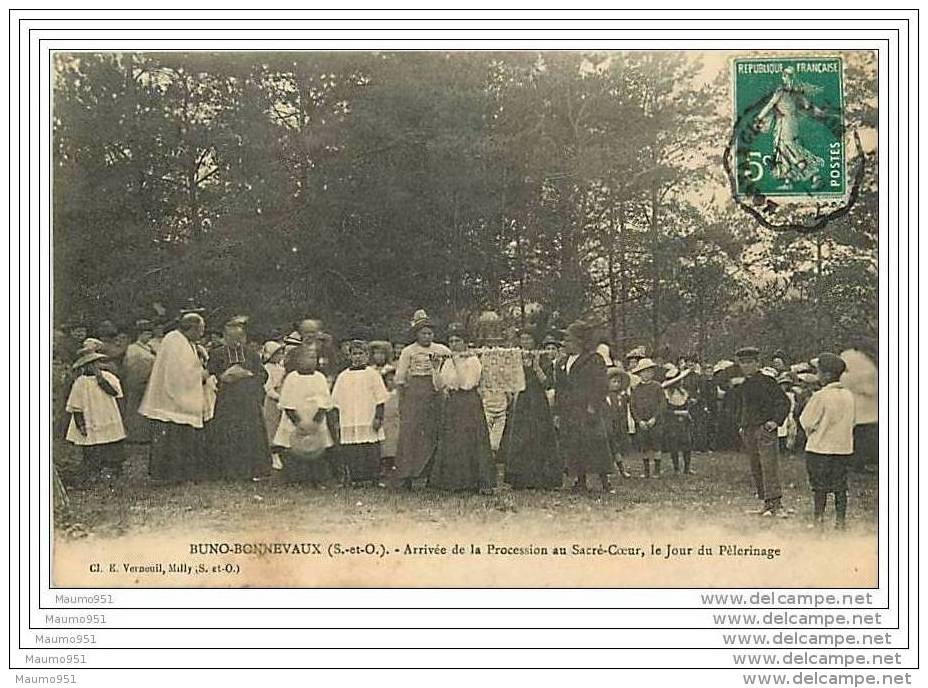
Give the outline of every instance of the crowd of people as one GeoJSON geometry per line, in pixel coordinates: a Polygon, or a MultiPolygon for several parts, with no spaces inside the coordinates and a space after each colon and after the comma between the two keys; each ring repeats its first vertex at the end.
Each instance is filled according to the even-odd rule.
{"type": "Polygon", "coordinates": [[[837,526],[846,522],[848,469],[862,458],[875,459],[876,418],[842,382],[846,360],[830,351],[792,365],[782,350],[765,357],[757,347],[742,347],[732,358],[705,365],[694,355],[667,360],[637,346],[620,359],[592,327],[579,320],[563,330],[519,332],[517,342],[478,336],[460,323],[450,323],[441,333],[423,310],[414,314],[405,343],[353,333],[336,342],[318,319],[306,318],[290,334],[250,338],[247,317],[233,317],[209,337],[201,310],[182,312],[170,326],[137,320],[132,337],[105,321],[91,335],[81,326],[55,333],[56,380],[63,403],[60,433],[82,450],[81,481],[111,480],[121,473],[130,443],[148,448],[149,476],[158,481],[263,480],[275,475],[312,486],[366,483],[406,490],[421,485],[444,491],[492,491],[502,480],[514,489],[558,489],[615,491],[612,480],[632,479],[633,462],[640,462],[642,478],[657,479],[671,470],[685,477],[699,470],[693,454],[729,449],[744,452],[762,515],[783,515],[778,463],[785,453],[805,455],[816,524],[822,521],[827,495],[833,493],[837,526]]]}

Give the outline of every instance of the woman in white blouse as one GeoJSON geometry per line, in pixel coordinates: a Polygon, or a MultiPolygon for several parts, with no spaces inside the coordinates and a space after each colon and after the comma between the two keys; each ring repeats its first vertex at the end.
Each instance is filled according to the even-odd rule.
{"type": "Polygon", "coordinates": [[[428,484],[438,489],[449,490],[489,491],[496,485],[496,470],[491,450],[488,430],[481,400],[477,390],[482,370],[479,358],[466,352],[466,331],[461,323],[452,323],[448,329],[448,345],[451,353],[441,364],[436,384],[445,400],[438,445],[428,484]]]}
{"type": "Polygon", "coordinates": [[[427,468],[434,455],[437,444],[440,419],[440,408],[436,370],[440,361],[450,355],[450,350],[443,345],[433,341],[433,325],[424,310],[415,312],[411,328],[415,341],[403,349],[398,361],[395,377],[395,381],[399,391],[399,414],[401,419],[394,480],[411,490],[414,481],[425,476],[427,468]]]}

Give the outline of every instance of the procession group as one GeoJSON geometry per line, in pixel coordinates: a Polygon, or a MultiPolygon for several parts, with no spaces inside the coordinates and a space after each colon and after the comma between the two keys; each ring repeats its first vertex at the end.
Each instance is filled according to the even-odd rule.
{"type": "Polygon", "coordinates": [[[439,490],[488,492],[501,480],[514,489],[566,489],[615,491],[611,480],[631,478],[632,460],[640,461],[642,478],[659,478],[670,469],[685,476],[694,473],[693,453],[730,448],[745,453],[762,516],[784,515],[778,460],[788,452],[806,457],[816,522],[821,524],[828,493],[833,493],[837,526],[843,526],[847,509],[847,476],[863,421],[854,396],[840,381],[847,365],[842,357],[826,351],[812,361],[789,364],[783,351],[765,357],[756,347],[742,347],[733,358],[705,368],[693,357],[659,361],[637,346],[619,361],[591,326],[579,321],[543,336],[522,330],[516,342],[480,341],[460,323],[451,323],[441,332],[421,309],[411,319],[408,345],[351,334],[336,344],[318,319],[306,318],[290,333],[259,342],[249,337],[247,317],[234,317],[225,322],[221,335],[207,338],[205,320],[199,311],[182,312],[166,333],[146,319],[136,322],[133,341],[107,322],[92,332],[60,333],[63,343],[56,347],[66,440],[82,448],[81,480],[109,480],[121,473],[129,443],[148,447],[149,475],[159,481],[227,479],[262,480],[272,476],[313,486],[366,483],[400,489],[423,485],[439,490]]]}

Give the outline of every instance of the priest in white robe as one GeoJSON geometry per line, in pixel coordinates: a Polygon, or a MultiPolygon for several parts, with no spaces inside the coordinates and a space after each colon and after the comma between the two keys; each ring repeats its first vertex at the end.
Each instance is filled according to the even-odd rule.
{"type": "Polygon", "coordinates": [[[149,467],[150,476],[155,479],[169,481],[197,479],[203,475],[203,429],[206,404],[205,382],[208,376],[197,342],[204,335],[205,325],[203,318],[195,313],[188,313],[181,318],[178,328],[164,337],[157,354],[143,399],[139,407],[139,413],[152,421],[152,442],[149,467]]]}

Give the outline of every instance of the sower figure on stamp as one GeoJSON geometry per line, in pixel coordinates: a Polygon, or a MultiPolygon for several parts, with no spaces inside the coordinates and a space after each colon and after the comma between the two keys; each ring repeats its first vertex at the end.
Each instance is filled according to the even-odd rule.
{"type": "Polygon", "coordinates": [[[740,428],[745,450],[751,469],[757,495],[763,502],[763,508],[758,512],[765,516],[777,515],[782,510],[778,460],[779,456],[777,430],[789,412],[790,402],[773,378],[760,372],[759,351],[756,347],[744,347],[735,352],[746,379],[741,386],[741,409],[740,428]]]}

